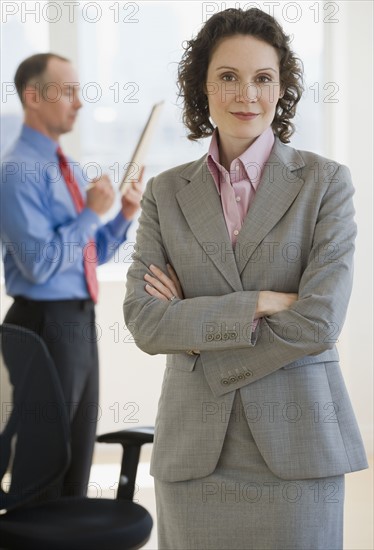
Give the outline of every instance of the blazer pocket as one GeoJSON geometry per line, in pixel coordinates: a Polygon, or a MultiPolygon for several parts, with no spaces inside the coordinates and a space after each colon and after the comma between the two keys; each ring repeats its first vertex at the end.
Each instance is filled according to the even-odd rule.
{"type": "Polygon", "coordinates": [[[191,355],[187,353],[181,353],[177,354],[173,354],[167,355],[166,367],[190,372],[194,370],[197,359],[200,355],[191,355]]]}

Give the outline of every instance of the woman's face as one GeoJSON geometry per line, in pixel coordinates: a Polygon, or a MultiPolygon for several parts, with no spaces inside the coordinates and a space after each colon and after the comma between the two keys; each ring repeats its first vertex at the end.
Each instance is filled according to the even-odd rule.
{"type": "Polygon", "coordinates": [[[279,62],[277,52],[272,46],[265,42],[249,35],[235,35],[221,40],[214,50],[208,67],[206,87],[210,116],[218,128],[221,146],[245,150],[264,130],[270,126],[274,118],[277,103],[280,96],[279,71],[279,62]]]}

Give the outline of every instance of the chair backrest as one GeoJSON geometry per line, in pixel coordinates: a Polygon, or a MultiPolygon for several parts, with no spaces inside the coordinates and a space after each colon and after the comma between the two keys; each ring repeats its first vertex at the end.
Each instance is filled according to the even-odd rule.
{"type": "Polygon", "coordinates": [[[6,371],[1,373],[1,380],[9,380],[12,388],[12,402],[1,403],[2,419],[4,423],[0,436],[0,479],[1,483],[0,500],[1,510],[9,510],[38,499],[48,489],[53,495],[53,485],[57,483],[68,467],[70,456],[68,416],[60,384],[53,361],[44,343],[38,335],[26,329],[8,324],[2,324],[0,328],[0,336],[2,364],[6,371]],[[11,475],[11,482],[7,483],[7,470],[11,475]]]}

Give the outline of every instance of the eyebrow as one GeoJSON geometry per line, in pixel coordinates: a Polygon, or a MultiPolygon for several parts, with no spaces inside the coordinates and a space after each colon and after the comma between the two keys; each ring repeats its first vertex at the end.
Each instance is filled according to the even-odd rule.
{"type": "MultiPolygon", "coordinates": [[[[238,72],[238,69],[234,67],[226,66],[221,66],[215,70],[226,69],[232,70],[238,72]]],[[[275,74],[276,72],[276,70],[270,67],[266,67],[268,68],[262,68],[255,71],[256,73],[268,70],[273,71],[275,74]]]]}

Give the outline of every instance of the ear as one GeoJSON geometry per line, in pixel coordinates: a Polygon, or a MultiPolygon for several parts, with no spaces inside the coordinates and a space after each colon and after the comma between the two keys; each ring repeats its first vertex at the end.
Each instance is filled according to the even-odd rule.
{"type": "Polygon", "coordinates": [[[40,84],[38,83],[35,85],[27,85],[24,90],[23,95],[23,101],[24,107],[34,110],[38,109],[41,99],[40,88],[40,84]]]}

